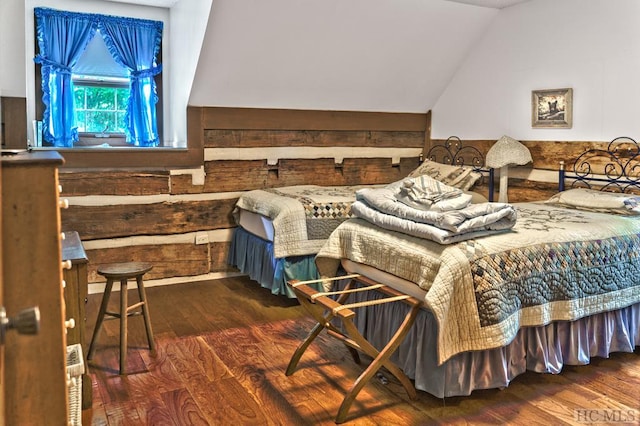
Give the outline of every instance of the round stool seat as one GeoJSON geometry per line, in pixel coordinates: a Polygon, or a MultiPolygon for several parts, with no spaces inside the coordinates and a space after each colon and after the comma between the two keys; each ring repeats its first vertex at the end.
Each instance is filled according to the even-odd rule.
{"type": "Polygon", "coordinates": [[[127,262],[125,263],[120,263],[103,265],[97,268],[97,273],[108,278],[118,279],[122,278],[133,277],[144,274],[152,269],[153,265],[147,262],[127,262]]]}
{"type": "Polygon", "coordinates": [[[120,374],[126,374],[127,342],[127,325],[129,316],[139,315],[143,316],[150,351],[155,351],[155,346],[148,308],[146,294],[144,287],[143,275],[152,269],[153,264],[146,262],[125,262],[103,265],[97,268],[97,274],[106,277],[106,284],[88,353],[87,359],[91,359],[94,353],[96,341],[101,329],[105,317],[120,319],[120,374]],[[107,311],[113,286],[115,281],[120,281],[120,296],[119,311],[107,311]],[[139,302],[128,305],[128,283],[129,279],[135,279],[137,286],[139,302]]]}

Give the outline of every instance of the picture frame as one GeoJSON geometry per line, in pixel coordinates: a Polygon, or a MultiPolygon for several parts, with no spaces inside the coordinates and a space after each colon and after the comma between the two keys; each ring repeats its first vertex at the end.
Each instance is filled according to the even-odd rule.
{"type": "Polygon", "coordinates": [[[532,128],[571,128],[573,116],[572,111],[572,88],[561,88],[563,89],[535,90],[532,91],[532,128]]]}

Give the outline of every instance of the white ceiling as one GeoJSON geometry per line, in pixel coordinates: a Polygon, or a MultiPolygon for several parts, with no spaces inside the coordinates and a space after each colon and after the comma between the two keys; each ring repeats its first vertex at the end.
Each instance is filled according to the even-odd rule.
{"type": "Polygon", "coordinates": [[[106,0],[108,1],[124,3],[135,4],[147,6],[159,7],[166,8],[170,8],[181,0],[106,0]]]}
{"type": "MultiPolygon", "coordinates": [[[[520,3],[526,2],[530,0],[447,0],[449,1],[491,8],[500,9],[520,3]]],[[[170,8],[181,0],[107,0],[109,1],[142,5],[166,8],[170,8]]]]}
{"type": "Polygon", "coordinates": [[[450,1],[468,4],[485,7],[500,9],[520,3],[526,2],[530,0],[447,0],[450,1]]]}

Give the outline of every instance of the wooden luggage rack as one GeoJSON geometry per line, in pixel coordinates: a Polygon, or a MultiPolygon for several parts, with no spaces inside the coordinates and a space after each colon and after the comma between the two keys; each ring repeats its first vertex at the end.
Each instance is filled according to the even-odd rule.
{"type": "Polygon", "coordinates": [[[289,363],[286,372],[287,377],[293,374],[304,352],[324,328],[328,334],[343,342],[347,347],[356,363],[360,364],[359,350],[372,357],[373,361],[356,380],[346,393],[335,419],[335,423],[343,423],[354,400],[363,387],[377,372],[383,366],[400,381],[411,399],[417,399],[416,390],[407,376],[395,365],[389,359],[404,339],[412,325],[421,305],[419,300],[382,284],[377,283],[359,274],[354,274],[328,279],[303,281],[293,280],[288,282],[302,306],[311,314],[318,323],[312,329],[304,341],[298,346],[289,363]],[[406,302],[411,308],[392,338],[380,352],[362,336],[353,322],[356,312],[351,309],[394,302],[398,301],[406,302]],[[386,295],[383,299],[344,304],[352,293],[376,290],[386,295]],[[350,279],[343,290],[327,292],[319,292],[307,284],[341,280],[350,279]],[[336,318],[341,320],[344,332],[330,322],[336,318]],[[355,286],[357,282],[362,283],[364,287],[355,286]],[[337,295],[337,300],[329,297],[337,295]]]}

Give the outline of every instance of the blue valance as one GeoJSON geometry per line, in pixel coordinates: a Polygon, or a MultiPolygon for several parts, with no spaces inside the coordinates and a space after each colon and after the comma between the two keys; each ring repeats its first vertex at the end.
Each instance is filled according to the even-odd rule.
{"type": "Polygon", "coordinates": [[[42,65],[42,79],[43,101],[45,108],[43,116],[43,136],[46,141],[57,147],[71,147],[78,139],[78,132],[74,125],[73,86],[71,76],[73,68],[98,29],[102,35],[109,51],[116,62],[130,71],[130,94],[125,116],[126,137],[128,142],[136,146],[158,146],[159,142],[155,106],[158,100],[154,76],[162,72],[162,66],[155,61],[160,48],[163,27],[163,23],[159,21],[114,16],[63,11],[47,8],[35,8],[37,39],[40,53],[33,60],[42,65]]]}

